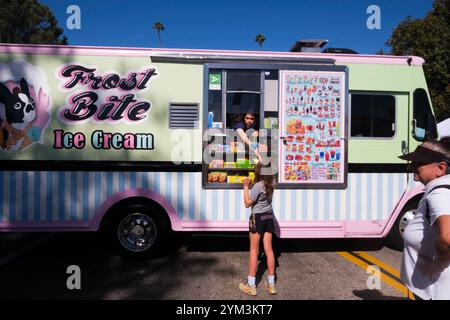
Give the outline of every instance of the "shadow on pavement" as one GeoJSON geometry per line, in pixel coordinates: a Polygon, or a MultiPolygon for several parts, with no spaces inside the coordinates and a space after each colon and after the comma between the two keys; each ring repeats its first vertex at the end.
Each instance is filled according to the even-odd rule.
{"type": "MultiPolygon", "coordinates": [[[[384,239],[281,239],[274,237],[273,243],[274,249],[279,255],[283,252],[325,252],[348,251],[377,251],[383,248],[384,244],[384,239]]],[[[194,234],[190,236],[184,235],[178,235],[179,241],[186,246],[188,251],[212,252],[221,251],[227,252],[242,251],[248,251],[249,245],[248,235],[244,233],[213,234],[205,233],[203,234],[194,234]]]]}
{"type": "Polygon", "coordinates": [[[366,289],[364,290],[353,290],[353,294],[358,297],[364,300],[410,300],[406,297],[388,296],[384,295],[378,290],[372,290],[366,289]]]}
{"type": "Polygon", "coordinates": [[[99,233],[59,233],[45,243],[34,247],[25,254],[4,265],[0,266],[0,299],[8,300],[15,299],[104,299],[114,300],[125,299],[164,299],[168,293],[176,290],[183,278],[188,274],[193,281],[206,270],[212,269],[216,272],[227,272],[226,266],[221,266],[215,258],[204,256],[187,256],[177,250],[173,250],[165,255],[144,261],[130,261],[122,260],[115,252],[109,240],[99,233]],[[71,265],[77,265],[81,271],[81,290],[68,290],[66,285],[69,275],[67,268],[71,265]]]}
{"type": "MultiPolygon", "coordinates": [[[[195,283],[197,279],[207,274],[213,279],[218,278],[222,275],[235,276],[229,266],[214,255],[202,255],[201,252],[248,252],[249,242],[247,233],[207,234],[177,234],[167,246],[164,254],[145,261],[127,261],[122,259],[115,253],[112,241],[103,233],[57,233],[44,242],[35,246],[12,261],[0,266],[0,299],[106,299],[110,300],[135,299],[168,299],[179,289],[179,285],[188,277],[195,283]],[[72,264],[80,267],[82,274],[81,290],[68,290],[66,284],[69,275],[66,268],[72,264]],[[186,255],[185,251],[193,254],[186,255]]],[[[380,250],[383,245],[381,240],[353,239],[274,239],[274,248],[276,259],[284,252],[306,252],[363,251],[380,250]]],[[[259,280],[267,268],[264,256],[260,256],[258,270],[259,280]]],[[[372,292],[362,293],[364,299],[383,299],[372,292]]]]}

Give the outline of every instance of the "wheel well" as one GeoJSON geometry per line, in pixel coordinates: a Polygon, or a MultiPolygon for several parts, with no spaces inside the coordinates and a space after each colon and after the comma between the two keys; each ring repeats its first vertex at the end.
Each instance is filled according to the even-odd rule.
{"type": "Polygon", "coordinates": [[[417,208],[412,205],[418,204],[423,195],[423,193],[421,193],[416,195],[410,199],[408,201],[402,209],[401,212],[402,212],[406,209],[404,208],[413,209],[417,208]]]}
{"type": "Polygon", "coordinates": [[[401,251],[404,247],[403,239],[400,233],[399,227],[400,220],[405,212],[416,208],[419,201],[423,194],[422,193],[416,195],[407,201],[395,219],[390,227],[386,236],[388,246],[393,249],[401,251]]]}
{"type": "Polygon", "coordinates": [[[421,193],[416,195],[407,201],[398,214],[395,218],[395,219],[392,225],[389,230],[388,235],[390,234],[398,221],[405,212],[412,209],[416,209],[418,204],[420,200],[423,195],[423,193],[421,193]]]}
{"type": "Polygon", "coordinates": [[[160,214],[166,224],[166,226],[172,230],[171,223],[170,219],[166,211],[160,204],[153,200],[145,197],[130,197],[132,198],[127,198],[115,203],[112,207],[108,209],[103,218],[101,224],[101,229],[105,224],[109,224],[112,221],[119,215],[121,214],[120,209],[127,206],[144,206],[152,208],[157,210],[158,214],[160,214]]]}
{"type": "Polygon", "coordinates": [[[421,193],[416,195],[407,201],[405,205],[402,208],[399,213],[395,218],[394,223],[390,229],[389,232],[390,232],[395,225],[399,218],[400,219],[402,215],[402,214],[409,210],[414,209],[416,209],[418,204],[420,200],[423,195],[423,193],[421,193]]]}
{"type": "Polygon", "coordinates": [[[391,233],[397,222],[401,217],[403,213],[407,211],[412,209],[416,209],[418,204],[420,200],[423,195],[423,193],[420,193],[416,195],[409,199],[401,209],[398,214],[393,221],[391,226],[389,229],[387,234],[386,235],[387,237],[391,233]]]}

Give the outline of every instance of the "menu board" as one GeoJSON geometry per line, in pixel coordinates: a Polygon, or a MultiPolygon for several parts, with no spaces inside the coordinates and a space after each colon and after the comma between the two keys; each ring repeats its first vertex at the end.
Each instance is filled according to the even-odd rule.
{"type": "Polygon", "coordinates": [[[280,159],[279,182],[294,184],[345,184],[345,111],[346,85],[344,72],[292,71],[280,71],[280,93],[281,113],[280,134],[285,143],[280,143],[280,159]]]}

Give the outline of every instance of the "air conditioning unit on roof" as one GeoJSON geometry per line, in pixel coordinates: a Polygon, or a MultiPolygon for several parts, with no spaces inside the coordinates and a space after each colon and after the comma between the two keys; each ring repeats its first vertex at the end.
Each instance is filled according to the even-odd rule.
{"type": "Polygon", "coordinates": [[[321,48],[325,46],[328,42],[328,40],[320,39],[309,39],[307,40],[298,40],[293,46],[290,50],[290,52],[315,52],[319,53],[321,52],[321,48]]]}

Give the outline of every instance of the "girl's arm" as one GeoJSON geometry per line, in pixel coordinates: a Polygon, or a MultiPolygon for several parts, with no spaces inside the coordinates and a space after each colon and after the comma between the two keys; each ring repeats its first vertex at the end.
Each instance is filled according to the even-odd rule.
{"type": "Polygon", "coordinates": [[[246,208],[247,208],[251,207],[254,203],[255,202],[251,200],[249,196],[249,188],[251,181],[251,179],[247,177],[245,177],[244,180],[244,203],[246,208]]]}

